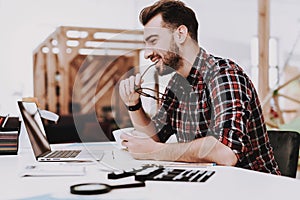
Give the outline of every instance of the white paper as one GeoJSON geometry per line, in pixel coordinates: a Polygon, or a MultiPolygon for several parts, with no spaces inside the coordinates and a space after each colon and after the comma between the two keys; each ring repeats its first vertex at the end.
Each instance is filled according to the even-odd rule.
{"type": "Polygon", "coordinates": [[[42,118],[52,121],[57,122],[59,118],[59,114],[58,116],[56,113],[46,110],[40,110],[39,108],[39,112],[42,118]]]}
{"type": "Polygon", "coordinates": [[[21,171],[20,175],[21,177],[30,176],[81,176],[85,175],[86,171],[84,166],[80,166],[70,165],[71,166],[65,165],[54,165],[48,164],[50,165],[28,165],[21,171]]]}

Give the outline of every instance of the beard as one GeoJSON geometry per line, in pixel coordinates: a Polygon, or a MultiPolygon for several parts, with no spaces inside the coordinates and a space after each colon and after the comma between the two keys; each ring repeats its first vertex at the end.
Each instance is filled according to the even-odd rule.
{"type": "Polygon", "coordinates": [[[179,48],[174,41],[173,39],[170,43],[170,49],[164,56],[163,62],[161,66],[157,69],[159,75],[162,76],[167,75],[179,69],[183,62],[181,56],[179,56],[179,48]]]}

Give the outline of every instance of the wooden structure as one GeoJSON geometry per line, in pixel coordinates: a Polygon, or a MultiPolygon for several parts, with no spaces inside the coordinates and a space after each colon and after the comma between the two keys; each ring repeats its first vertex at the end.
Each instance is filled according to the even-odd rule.
{"type": "MultiPolygon", "coordinates": [[[[64,115],[71,114],[72,110],[70,105],[73,105],[73,112],[88,113],[94,109],[98,110],[105,106],[110,106],[113,101],[119,99],[116,97],[112,97],[114,88],[120,77],[134,67],[139,65],[139,55],[143,45],[142,31],[138,30],[107,29],[101,28],[68,27],[63,26],[58,28],[41,43],[33,52],[34,68],[34,96],[38,98],[40,107],[64,115]],[[79,110],[74,109],[76,104],[79,110]]],[[[139,70],[135,67],[134,70],[139,70]]]]}
{"type": "MultiPolygon", "coordinates": [[[[258,78],[258,92],[261,97],[266,97],[269,92],[269,51],[270,19],[270,4],[269,0],[258,0],[258,29],[259,51],[259,62],[258,67],[259,65],[258,71],[259,69],[258,78]]],[[[267,115],[269,111],[270,106],[270,102],[265,102],[264,108],[263,109],[264,115],[267,115]]]]}
{"type": "MultiPolygon", "coordinates": [[[[300,105],[300,100],[289,95],[285,94],[282,90],[292,83],[300,79],[300,74],[297,75],[289,79],[284,83],[278,86],[272,90],[270,90],[269,85],[269,48],[270,26],[270,0],[258,0],[258,28],[259,50],[259,74],[258,91],[262,100],[262,106],[267,125],[273,128],[279,128],[279,126],[285,124],[284,114],[293,113],[299,113],[299,106],[294,109],[284,109],[280,102],[280,99],[289,100],[286,103],[292,102],[300,105]],[[273,104],[271,107],[271,103],[273,104]]],[[[300,37],[299,33],[285,62],[283,68],[284,72],[289,64],[289,61],[292,56],[296,46],[300,37]]]]}
{"type": "MultiPolygon", "coordinates": [[[[279,126],[285,124],[286,122],[284,118],[284,114],[291,113],[297,114],[300,110],[299,106],[297,106],[293,109],[284,109],[280,104],[280,102],[279,97],[283,99],[288,100],[288,103],[292,102],[296,103],[296,105],[300,104],[300,100],[296,98],[282,92],[282,90],[288,86],[292,83],[300,80],[300,74],[298,74],[281,85],[280,85],[270,92],[266,99],[263,101],[268,102],[274,101],[273,102],[274,106],[270,108],[270,110],[266,118],[266,124],[272,128],[279,128],[279,126]]],[[[263,108],[265,109],[264,105],[265,105],[263,102],[263,108]]]]}

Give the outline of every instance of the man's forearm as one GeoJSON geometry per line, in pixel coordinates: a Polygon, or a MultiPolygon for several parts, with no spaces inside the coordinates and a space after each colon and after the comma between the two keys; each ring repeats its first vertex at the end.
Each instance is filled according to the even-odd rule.
{"type": "Polygon", "coordinates": [[[148,153],[133,153],[132,155],[137,159],[142,159],[159,160],[170,161],[193,162],[214,162],[218,164],[225,165],[235,165],[237,159],[235,155],[230,148],[219,142],[218,140],[211,136],[207,137],[201,138],[188,143],[163,144],[161,143],[157,146],[159,146],[155,151],[148,153]]]}

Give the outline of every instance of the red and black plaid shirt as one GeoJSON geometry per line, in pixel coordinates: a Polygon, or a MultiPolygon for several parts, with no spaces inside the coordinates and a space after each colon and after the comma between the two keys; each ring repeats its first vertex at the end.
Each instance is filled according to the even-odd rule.
{"type": "Polygon", "coordinates": [[[163,143],[173,134],[175,134],[179,142],[188,142],[192,140],[210,135],[217,137],[219,141],[231,148],[238,158],[238,162],[236,166],[248,169],[276,174],[280,174],[279,170],[274,158],[272,149],[270,145],[266,129],[258,96],[252,82],[241,68],[231,60],[219,58],[206,53],[205,49],[201,49],[187,78],[185,78],[176,73],[170,81],[166,89],[165,93],[168,98],[165,98],[158,112],[153,118],[160,139],[163,143]]]}

